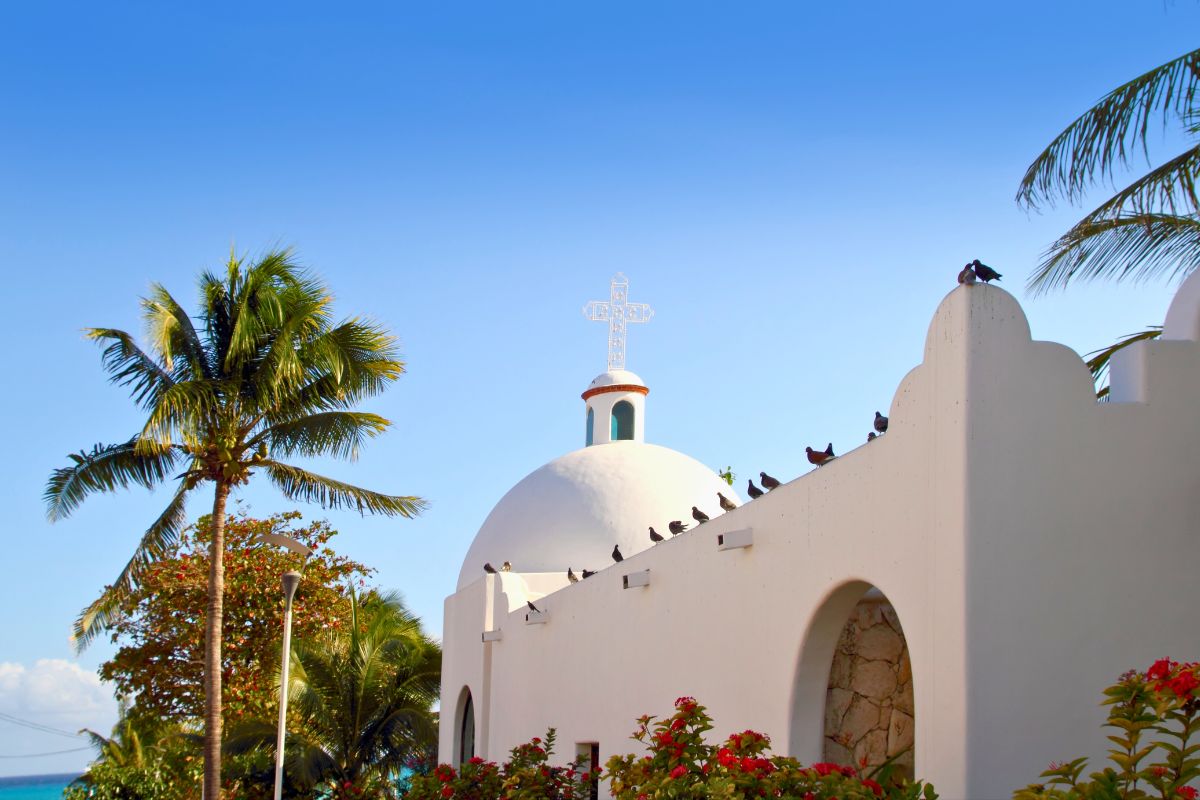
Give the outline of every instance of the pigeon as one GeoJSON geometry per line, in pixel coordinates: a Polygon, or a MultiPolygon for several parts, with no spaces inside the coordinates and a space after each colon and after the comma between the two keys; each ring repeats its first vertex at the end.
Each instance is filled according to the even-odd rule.
{"type": "Polygon", "coordinates": [[[659,542],[664,541],[664,537],[657,533],[652,526],[649,529],[649,533],[651,541],[655,543],[659,542]]]}
{"type": "Polygon", "coordinates": [[[686,531],[689,526],[681,521],[675,520],[677,521],[671,521],[668,526],[672,535],[676,535],[685,531],[686,531]]]}
{"type": "Polygon", "coordinates": [[[873,431],[868,433],[867,442],[871,442],[877,438],[877,434],[873,431]]]}
{"type": "Polygon", "coordinates": [[[531,601],[527,601],[527,606],[530,611],[537,613],[541,613],[541,610],[536,607],[531,601]]]}
{"type": "Polygon", "coordinates": [[[884,433],[888,430],[889,418],[877,411],[875,412],[874,427],[875,431],[880,434],[884,433]]]}
{"type": "Polygon", "coordinates": [[[760,481],[763,487],[764,488],[769,491],[779,487],[781,485],[779,481],[764,472],[760,472],[760,481]]]}
{"type": "Polygon", "coordinates": [[[703,523],[709,520],[710,517],[693,505],[692,510],[692,517],[699,523],[703,523]]]}
{"type": "Polygon", "coordinates": [[[586,579],[590,577],[596,573],[585,568],[582,571],[582,579],[586,579]]]}
{"type": "Polygon", "coordinates": [[[977,276],[971,264],[967,264],[958,276],[958,283],[961,284],[970,285],[977,282],[977,276]]]}
{"type": "Polygon", "coordinates": [[[576,583],[579,581],[579,577],[578,577],[569,566],[567,573],[568,580],[572,583],[576,583]]]}
{"type": "Polygon", "coordinates": [[[984,283],[988,283],[993,280],[999,280],[1002,275],[986,265],[982,264],[977,258],[971,265],[975,273],[984,283]]]}
{"type": "Polygon", "coordinates": [[[611,555],[614,561],[618,563],[623,561],[623,557],[624,558],[619,549],[619,545],[614,545],[611,555]]]}
{"type": "Polygon", "coordinates": [[[490,563],[485,563],[483,568],[486,574],[496,574],[497,570],[490,563]]]}
{"type": "Polygon", "coordinates": [[[828,452],[817,451],[810,447],[805,447],[808,461],[818,467],[822,465],[832,458],[832,453],[828,452]]]}
{"type": "Polygon", "coordinates": [[[756,499],[764,494],[763,490],[753,484],[752,480],[748,480],[748,486],[747,490],[748,496],[752,499],[756,499]]]}
{"type": "Polygon", "coordinates": [[[733,511],[737,506],[732,501],[725,497],[722,493],[718,492],[719,503],[721,508],[725,511],[733,511]]]}
{"type": "Polygon", "coordinates": [[[506,560],[502,565],[501,570],[505,572],[509,572],[512,570],[512,566],[510,562],[506,560]]]}

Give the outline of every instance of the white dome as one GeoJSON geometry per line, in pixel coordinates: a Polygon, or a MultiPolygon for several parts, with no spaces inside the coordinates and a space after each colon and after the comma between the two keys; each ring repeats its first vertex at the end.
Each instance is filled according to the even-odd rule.
{"type": "Polygon", "coordinates": [[[612,370],[602,373],[592,380],[587,390],[603,387],[622,385],[630,385],[642,387],[646,386],[643,380],[635,373],[630,370],[612,370]]]}
{"type": "Polygon", "coordinates": [[[633,441],[620,441],[576,450],[546,464],[520,481],[503,497],[488,516],[467,553],[457,584],[460,589],[482,576],[485,561],[498,567],[506,560],[512,563],[514,572],[565,572],[568,568],[597,570],[610,565],[613,545],[618,544],[626,557],[650,547],[649,525],[669,539],[668,522],[679,519],[694,527],[691,511],[693,504],[712,518],[722,513],[716,493],[720,492],[738,505],[741,501],[735,491],[716,475],[715,471],[685,455],[665,447],[633,441]]]}

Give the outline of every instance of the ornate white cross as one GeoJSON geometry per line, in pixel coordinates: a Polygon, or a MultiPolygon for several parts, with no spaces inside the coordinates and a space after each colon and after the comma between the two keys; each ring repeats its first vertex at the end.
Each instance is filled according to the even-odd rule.
{"type": "Polygon", "coordinates": [[[619,272],[612,280],[609,302],[591,301],[584,306],[583,313],[586,318],[595,321],[607,321],[609,325],[608,371],[625,369],[626,323],[647,323],[655,313],[648,304],[627,302],[629,280],[619,272]]]}

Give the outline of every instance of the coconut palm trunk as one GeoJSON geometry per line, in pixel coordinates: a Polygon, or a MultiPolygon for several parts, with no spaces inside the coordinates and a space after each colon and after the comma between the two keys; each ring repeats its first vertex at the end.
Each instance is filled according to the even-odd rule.
{"type": "Polygon", "coordinates": [[[333,456],[354,461],[362,444],[386,430],[391,423],[378,415],[352,410],[361,400],[379,393],[404,372],[393,338],[377,325],[354,318],[335,323],[330,318],[331,292],[294,263],[289,251],[276,251],[249,265],[231,255],[223,276],[206,272],[201,276],[198,327],[166,289],[156,285],[142,303],[150,347],[144,351],[130,334],[114,328],[88,328],[89,337],[108,344],[102,358],[113,382],[128,387],[136,403],[149,413],[143,428],[128,440],[71,454],[72,464],[52,472],[45,494],[51,521],[68,516],[88,494],[138,486],[150,488],[176,477],[178,486],[166,509],[148,528],[116,581],[79,615],[73,635],[80,650],[118,619],[121,606],[149,567],[172,551],[186,522],[186,497],[203,482],[214,484],[211,553],[204,641],[205,742],[204,799],[217,800],[221,792],[223,571],[225,511],[229,495],[261,470],[288,499],[319,503],[322,507],[412,517],[426,506],[419,497],[383,494],[310,472],[283,460],[289,456],[333,456]]]}
{"type": "Polygon", "coordinates": [[[203,794],[204,800],[216,800],[220,797],[221,777],[221,747],[223,739],[222,686],[223,671],[222,649],[224,577],[224,534],[227,499],[230,491],[229,484],[217,482],[212,513],[209,574],[208,579],[208,604],[205,627],[205,706],[204,781],[203,794]]]}

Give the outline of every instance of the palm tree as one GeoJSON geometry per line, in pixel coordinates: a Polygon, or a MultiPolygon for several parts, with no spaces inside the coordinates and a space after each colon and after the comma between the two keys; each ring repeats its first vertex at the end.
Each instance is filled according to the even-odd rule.
{"type": "Polygon", "coordinates": [[[185,503],[190,493],[204,483],[214,486],[205,635],[204,800],[219,798],[222,722],[221,677],[225,506],[230,493],[260,470],[290,499],[314,501],[325,507],[413,517],[425,506],[418,497],[385,495],[312,473],[279,458],[328,455],[354,460],[363,442],[383,432],[391,423],[378,415],[349,410],[361,400],[378,393],[403,372],[392,338],[380,326],[354,318],[335,323],[331,318],[332,297],[326,288],[296,265],[289,250],[281,250],[250,264],[231,254],[223,275],[206,272],[200,278],[199,328],[166,289],[156,283],[142,303],[149,348],[144,351],[129,333],[111,328],[87,328],[88,337],[106,344],[102,361],[113,382],[129,388],[135,402],[149,414],[141,430],[124,442],[100,445],[70,456],[71,464],[52,473],[45,492],[51,522],[68,516],[89,494],[137,485],[150,488],[175,477],[176,489],[166,508],[146,531],[120,576],[79,617],[75,625],[76,644],[82,649],[115,618],[121,603],[151,564],[171,551],[185,522],[185,503]]]}
{"type": "MultiPolygon", "coordinates": [[[[423,633],[419,622],[394,594],[369,594],[361,601],[352,591],[349,625],[319,638],[298,642],[292,655],[289,703],[292,712],[285,763],[288,785],[305,793],[322,784],[350,785],[364,791],[386,789],[410,755],[426,752],[436,744],[436,723],[432,708],[439,695],[441,648],[423,633]]],[[[230,738],[232,752],[273,747],[275,731],[272,721],[258,721],[241,726],[230,738]]]]}
{"type": "MultiPolygon", "coordinates": [[[[1029,286],[1035,293],[1068,286],[1070,281],[1103,277],[1140,281],[1164,276],[1170,279],[1187,275],[1200,264],[1200,203],[1195,185],[1200,174],[1200,142],[1133,181],[1086,215],[1050,247],[1029,281],[1029,286]]],[[[1200,134],[1200,111],[1196,96],[1200,80],[1200,48],[1157,67],[1110,92],[1059,134],[1028,168],[1020,185],[1016,201],[1030,209],[1052,204],[1057,198],[1079,203],[1089,186],[1114,179],[1115,169],[1128,166],[1131,155],[1139,150],[1148,157],[1147,135],[1152,119],[1180,123],[1191,139],[1200,134]]]]}

